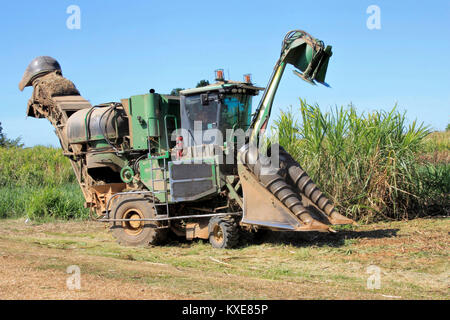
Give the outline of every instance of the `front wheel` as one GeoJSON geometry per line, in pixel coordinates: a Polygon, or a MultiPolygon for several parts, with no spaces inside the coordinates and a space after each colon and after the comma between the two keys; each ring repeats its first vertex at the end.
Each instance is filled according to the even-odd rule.
{"type": "MultiPolygon", "coordinates": [[[[161,228],[160,222],[154,221],[117,221],[111,226],[112,234],[117,240],[119,244],[126,246],[147,246],[160,244],[166,240],[167,236],[167,228],[161,228]]],[[[128,195],[123,197],[121,201],[113,208],[112,212],[115,212],[115,219],[128,219],[132,220],[145,219],[150,219],[155,218],[156,214],[153,203],[143,196],[141,195],[128,195]]]]}
{"type": "Polygon", "coordinates": [[[225,217],[215,217],[210,220],[208,227],[209,233],[209,240],[211,244],[214,248],[218,248],[222,249],[227,248],[231,248],[235,247],[238,243],[239,239],[239,227],[235,220],[231,218],[225,217]]]}

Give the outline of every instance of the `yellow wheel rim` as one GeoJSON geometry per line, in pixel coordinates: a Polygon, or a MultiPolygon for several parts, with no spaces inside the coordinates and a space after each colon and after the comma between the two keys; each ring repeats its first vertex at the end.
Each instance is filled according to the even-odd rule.
{"type": "MultiPolygon", "coordinates": [[[[123,221],[122,224],[123,229],[124,228],[125,232],[131,235],[137,235],[141,233],[143,229],[144,225],[144,221],[123,221]]],[[[144,217],[144,216],[140,210],[136,209],[128,209],[124,214],[122,218],[125,219],[132,219],[136,220],[145,218],[144,217]]]]}

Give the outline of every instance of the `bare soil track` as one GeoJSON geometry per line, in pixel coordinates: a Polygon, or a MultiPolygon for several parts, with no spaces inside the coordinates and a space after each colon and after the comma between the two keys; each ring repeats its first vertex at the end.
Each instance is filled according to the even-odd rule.
{"type": "Polygon", "coordinates": [[[164,246],[147,248],[132,248],[118,246],[104,225],[94,222],[53,222],[42,224],[26,224],[24,219],[0,220],[0,299],[449,299],[449,266],[450,218],[442,217],[401,222],[382,223],[348,228],[343,228],[337,235],[327,235],[315,233],[268,233],[263,243],[255,244],[246,239],[239,248],[230,250],[219,250],[211,248],[209,244],[201,241],[187,242],[174,240],[164,246]],[[81,289],[69,290],[65,282],[70,275],[66,272],[69,265],[78,265],[81,271],[81,289]],[[380,289],[367,289],[367,280],[371,275],[366,270],[371,264],[380,268],[380,289]]]}

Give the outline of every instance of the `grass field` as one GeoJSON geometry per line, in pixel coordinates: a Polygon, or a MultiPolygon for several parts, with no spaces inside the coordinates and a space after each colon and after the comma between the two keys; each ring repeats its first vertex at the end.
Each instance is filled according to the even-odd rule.
{"type": "Polygon", "coordinates": [[[114,240],[104,225],[93,222],[58,221],[42,224],[26,224],[24,219],[0,219],[0,299],[449,299],[449,270],[450,222],[448,218],[435,217],[401,222],[380,223],[349,228],[331,236],[314,233],[269,233],[262,244],[243,243],[239,248],[231,250],[218,250],[201,241],[191,243],[174,240],[163,247],[139,248],[120,247],[114,240]],[[66,286],[67,275],[66,270],[69,265],[79,265],[81,273],[81,290],[68,290],[66,286]],[[369,290],[366,283],[370,275],[367,268],[372,265],[380,267],[380,289],[369,290]]]}

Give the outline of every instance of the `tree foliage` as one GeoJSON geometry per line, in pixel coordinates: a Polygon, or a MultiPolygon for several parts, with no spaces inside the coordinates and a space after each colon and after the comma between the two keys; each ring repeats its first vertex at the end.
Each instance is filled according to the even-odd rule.
{"type": "Polygon", "coordinates": [[[201,80],[197,83],[196,88],[208,86],[210,84],[208,80],[201,80]]]}
{"type": "Polygon", "coordinates": [[[23,143],[20,142],[21,138],[19,137],[15,139],[9,139],[7,138],[5,133],[3,133],[3,129],[0,121],[0,147],[4,147],[8,148],[13,147],[23,147],[23,143]]]}
{"type": "Polygon", "coordinates": [[[181,91],[185,89],[183,88],[174,88],[170,93],[171,96],[179,96],[180,92],[181,91]]]}

